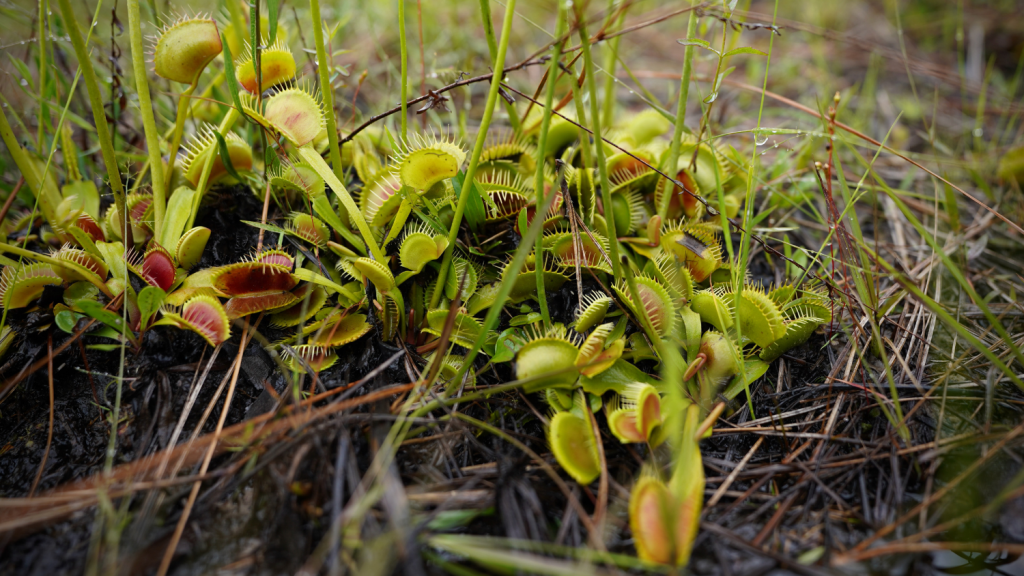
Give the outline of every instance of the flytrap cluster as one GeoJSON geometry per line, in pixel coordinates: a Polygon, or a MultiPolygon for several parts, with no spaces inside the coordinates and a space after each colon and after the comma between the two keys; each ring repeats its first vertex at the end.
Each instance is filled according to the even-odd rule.
{"type": "MultiPolygon", "coordinates": [[[[708,216],[708,206],[736,218],[749,184],[740,152],[683,134],[676,165],[669,166],[670,122],[655,110],[622,117],[605,136],[617,146],[593,141],[565,110],[545,127],[541,107],[520,105],[518,128],[491,128],[477,162],[467,171],[467,147],[439,129],[399,136],[377,125],[354,136],[330,163],[324,158],[330,138],[320,95],[296,77],[296,58],[281,40],[261,52],[258,66],[248,55],[236,61],[226,52],[250,54],[247,46],[230,47],[213,20],[190,17],[165,29],[154,46],[155,73],[184,86],[175,125],[168,133],[165,197],[139,185],[101,213],[99,190],[71,164],[51,166],[22,147],[14,154],[38,201],[38,210],[5,222],[7,232],[23,231],[32,248],[52,247],[48,255],[8,244],[0,278],[0,299],[5,310],[34,306],[48,286],[63,287],[62,301],[52,306],[56,327],[71,333],[94,320],[89,342],[139,346],[141,332],[159,324],[194,331],[214,347],[231,338],[233,320],[256,315],[292,334],[274,347],[291,369],[314,377],[337,361],[337,350],[361,338],[399,339],[438,367],[432,390],[441,398],[475,386],[476,355],[492,363],[510,362],[525,392],[542,395],[550,410],[548,433],[551,450],[566,473],[583,485],[601,474],[600,440],[671,446],[676,456],[668,476],[653,465],[638,474],[628,511],[638,553],[646,561],[685,565],[700,515],[704,481],[698,444],[715,401],[733,398],[766,371],[770,362],[832,320],[832,301],[819,285],[762,286],[748,282],[726,254],[721,218],[708,216]],[[260,199],[271,196],[271,220],[250,223],[264,231],[264,243],[248,260],[211,268],[197,268],[211,234],[232,234],[193,225],[212,185],[246,183],[260,199]],[[191,111],[210,123],[186,141],[183,123],[206,68],[220,57],[224,68],[215,81],[231,87],[234,105],[225,112],[204,103],[191,111]],[[553,322],[544,298],[566,285],[596,287],[576,294],[578,308],[570,322],[553,322]],[[681,367],[673,381],[649,374],[670,357],[681,367]],[[537,226],[541,230],[524,259],[512,257],[537,226]],[[486,314],[501,309],[501,330],[486,314]],[[262,141],[247,141],[242,133],[257,134],[262,141]]],[[[64,157],[78,157],[70,136],[61,140],[64,157]]]]}

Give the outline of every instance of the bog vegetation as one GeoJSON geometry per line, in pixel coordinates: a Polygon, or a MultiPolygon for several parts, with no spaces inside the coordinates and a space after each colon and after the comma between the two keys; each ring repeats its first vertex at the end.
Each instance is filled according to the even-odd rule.
{"type": "Polygon", "coordinates": [[[103,56],[126,37],[102,37],[94,21],[112,7],[96,3],[91,20],[70,0],[41,0],[37,11],[9,8],[37,26],[27,62],[10,55],[0,132],[5,143],[1,351],[5,484],[3,557],[11,568],[45,565],[29,547],[76,544],[73,572],[209,571],[247,561],[253,569],[304,573],[591,573],[600,569],[703,572],[743,565],[748,557],[815,574],[825,566],[937,550],[1020,555],[998,506],[1016,500],[1021,474],[1002,473],[985,503],[963,494],[970,477],[996,465],[1017,471],[1022,355],[1019,102],[1013,102],[1022,68],[1006,78],[988,67],[980,91],[964,84],[977,109],[966,146],[917,109],[909,136],[899,118],[876,137],[854,116],[868,111],[877,89],[878,59],[872,59],[871,85],[818,94],[817,109],[769,93],[787,27],[735,1],[666,8],[643,2],[555,3],[518,21],[516,1],[472,6],[482,55],[467,74],[433,70],[423,60],[434,12],[460,8],[398,1],[393,43],[396,64],[378,78],[339,65],[362,37],[333,7],[274,0],[219,5],[211,15],[157,3],[113,6],[127,37],[127,48],[109,60],[103,56]],[[677,35],[667,99],[647,90],[620,48],[658,26],[677,35]],[[550,42],[512,49],[513,27],[546,29],[550,42]],[[795,129],[763,115],[775,101],[804,114],[795,129]],[[95,432],[75,456],[64,447],[86,421],[95,432]],[[85,397],[87,417],[68,415],[61,395],[85,397]],[[201,533],[219,532],[225,556],[212,555],[201,533]],[[730,90],[749,89],[741,110],[729,106],[730,90]],[[218,509],[248,530],[224,527],[218,509]],[[76,537],[54,532],[56,526],[79,526],[76,537]],[[359,100],[360,89],[394,98],[359,100]]]}

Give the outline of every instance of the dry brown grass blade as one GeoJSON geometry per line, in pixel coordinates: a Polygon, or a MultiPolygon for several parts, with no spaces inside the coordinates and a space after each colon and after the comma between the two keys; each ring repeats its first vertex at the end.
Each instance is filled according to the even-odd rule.
{"type": "Polygon", "coordinates": [[[952,491],[994,456],[1000,453],[1001,448],[1005,446],[1012,440],[1024,432],[1024,424],[1021,424],[1001,436],[999,440],[982,455],[969,465],[958,475],[932,494],[930,498],[922,502],[901,516],[895,521],[879,529],[873,534],[859,543],[853,548],[852,553],[859,554],[865,552],[871,544],[891,533],[899,526],[912,519],[922,510],[930,506],[952,491]]]}
{"type": "MultiPolygon", "coordinates": [[[[0,499],[0,533],[11,533],[17,538],[64,518],[76,511],[96,505],[98,489],[102,488],[113,494],[116,490],[134,490],[163,485],[163,480],[154,477],[159,465],[159,459],[147,459],[124,464],[114,469],[109,476],[98,474],[86,479],[63,485],[39,497],[0,499]],[[53,499],[65,496],[77,500],[60,509],[53,509],[53,499]]],[[[298,407],[288,407],[283,414],[267,413],[225,428],[219,437],[209,434],[200,437],[191,445],[182,445],[169,449],[169,458],[181,458],[182,466],[190,466],[200,463],[205,454],[204,450],[212,446],[214,456],[222,454],[230,448],[236,448],[258,442],[270,442],[297,427],[342,411],[411,390],[415,383],[385,387],[352,399],[339,401],[305,413],[301,410],[337,393],[332,391],[306,399],[298,407]]],[[[173,481],[167,485],[179,484],[173,481]]]]}
{"type": "Polygon", "coordinates": [[[832,565],[843,565],[888,555],[943,551],[960,552],[1006,553],[1018,556],[1024,555],[1024,544],[1010,543],[1001,543],[940,541],[935,542],[901,543],[880,546],[867,550],[855,550],[848,553],[838,555],[832,560],[832,565]]]}
{"type": "MultiPolygon", "coordinates": [[[[246,325],[241,337],[238,353],[236,357],[226,398],[213,434],[213,440],[207,450],[198,474],[202,476],[207,473],[216,446],[224,427],[225,421],[231,405],[241,367],[241,363],[245,352],[249,330],[256,330],[255,326],[250,327],[246,319],[246,325]]],[[[195,503],[202,481],[196,481],[193,485],[187,501],[163,556],[157,572],[158,576],[164,576],[169,568],[184,529],[188,522],[191,510],[195,503]]],[[[263,317],[262,313],[256,323],[257,326],[263,317]]],[[[269,196],[269,182],[267,186],[269,196]]]]}
{"type": "Polygon", "coordinates": [[[33,496],[37,488],[45,468],[49,456],[52,443],[55,405],[54,407],[54,399],[53,357],[52,334],[47,337],[47,358],[48,378],[49,400],[49,410],[47,440],[42,460],[39,467],[28,494],[29,499],[33,496]]]}

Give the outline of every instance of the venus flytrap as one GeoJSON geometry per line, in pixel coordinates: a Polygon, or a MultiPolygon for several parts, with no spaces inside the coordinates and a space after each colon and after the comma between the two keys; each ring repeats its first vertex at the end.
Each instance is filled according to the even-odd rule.
{"type": "Polygon", "coordinates": [[[576,359],[574,363],[579,369],[581,375],[593,377],[610,368],[622,354],[625,344],[624,338],[608,338],[612,335],[614,324],[608,323],[595,328],[580,346],[576,359]]]}
{"type": "Polygon", "coordinates": [[[200,335],[210,345],[215,347],[230,339],[230,322],[227,314],[219,300],[211,296],[199,295],[191,298],[179,309],[172,306],[165,306],[161,311],[161,318],[154,325],[169,325],[192,331],[200,335]]]}
{"type": "MultiPolygon", "coordinates": [[[[482,324],[472,316],[465,312],[457,311],[449,338],[453,342],[461,346],[472,349],[477,341],[487,336],[482,324]]],[[[421,329],[425,333],[440,337],[444,330],[448,319],[449,312],[447,308],[440,308],[426,312],[425,318],[426,325],[421,329]]]]}
{"type": "Polygon", "coordinates": [[[324,287],[309,283],[305,283],[296,287],[292,292],[300,301],[290,307],[271,315],[269,319],[273,327],[286,328],[297,326],[306,322],[317,315],[327,301],[328,296],[327,291],[324,287]]]}
{"type": "Polygon", "coordinates": [[[694,404],[686,409],[681,438],[682,445],[677,450],[671,478],[668,483],[663,482],[654,470],[647,468],[631,492],[629,510],[630,524],[636,543],[638,556],[646,561],[677,566],[686,566],[689,562],[694,539],[697,535],[702,507],[705,481],[700,453],[695,436],[699,423],[699,408],[694,404]]]}
{"type": "Polygon", "coordinates": [[[65,282],[63,278],[55,272],[53,267],[46,263],[35,263],[33,264],[17,264],[5,266],[0,274],[0,305],[6,310],[26,307],[41,296],[46,286],[58,286],[65,282]]]}
{"type": "Polygon", "coordinates": [[[575,392],[572,397],[572,406],[569,410],[556,412],[550,419],[548,426],[548,440],[552,451],[559,463],[572,478],[582,485],[587,485],[594,481],[601,472],[600,458],[597,445],[599,439],[595,436],[590,419],[590,409],[586,404],[583,392],[575,392]]]}
{"type": "Polygon", "coordinates": [[[189,270],[197,264],[202,256],[203,252],[211,234],[211,230],[207,227],[195,227],[190,229],[180,236],[179,240],[175,244],[175,253],[177,264],[186,270],[189,270]]]}
{"type": "Polygon", "coordinates": [[[422,224],[408,228],[399,246],[399,263],[409,271],[399,275],[397,282],[400,283],[406,278],[419,273],[429,263],[442,256],[447,246],[447,239],[444,235],[434,232],[427,226],[422,224]]]}
{"type": "Polygon", "coordinates": [[[365,187],[361,199],[364,203],[363,207],[372,225],[377,226],[389,225],[389,231],[382,244],[387,244],[399,234],[410,215],[423,196],[443,194],[446,188],[446,181],[457,176],[460,167],[465,159],[465,151],[453,141],[431,135],[427,137],[414,134],[399,141],[393,153],[388,167],[383,168],[373,186],[365,187]]]}
{"type": "Polygon", "coordinates": [[[674,330],[676,322],[676,310],[671,296],[658,280],[644,276],[634,277],[636,298],[631,297],[629,289],[625,280],[621,280],[614,285],[613,289],[616,294],[638,318],[642,316],[648,318],[652,328],[659,337],[669,336],[674,330]]]}
{"type": "MultiPolygon", "coordinates": [[[[36,261],[42,265],[51,267],[49,273],[42,267],[30,269],[34,271],[28,276],[48,276],[51,272],[54,277],[61,278],[60,274],[83,279],[97,287],[103,294],[112,299],[115,295],[106,282],[106,278],[100,278],[90,266],[94,265],[91,260],[85,264],[77,262],[74,258],[62,258],[57,256],[59,251],[52,256],[41,254],[0,242],[0,253],[9,253],[36,261]]],[[[17,299],[23,301],[27,300],[28,296],[23,296],[17,299]]],[[[21,277],[16,274],[15,278],[21,277]]]]}
{"type": "Polygon", "coordinates": [[[222,40],[215,20],[198,17],[183,17],[166,27],[160,34],[153,48],[154,73],[164,78],[183,84],[187,84],[187,88],[178,97],[177,110],[173,133],[169,145],[169,159],[165,186],[169,188],[180,144],[191,97],[198,85],[199,79],[208,64],[222,53],[222,40]]]}
{"type": "Polygon", "coordinates": [[[661,247],[667,252],[672,254],[688,271],[692,281],[701,283],[707,280],[713,272],[723,266],[724,262],[718,232],[708,224],[694,223],[668,222],[662,228],[660,235],[661,247]]]}
{"type": "Polygon", "coordinates": [[[579,306],[576,312],[576,318],[573,327],[577,332],[582,333],[586,332],[603,321],[612,303],[612,299],[600,292],[595,291],[589,293],[582,298],[579,306]]]}
{"type": "MultiPolygon", "coordinates": [[[[218,133],[212,126],[204,126],[190,142],[181,166],[184,177],[192,187],[202,195],[214,183],[232,174],[225,163],[219,147],[218,133]],[[199,186],[205,174],[205,184],[201,190],[199,186]]],[[[225,136],[221,136],[224,141],[232,169],[236,173],[240,171],[251,171],[254,161],[251,146],[235,134],[230,132],[225,136]]]]}
{"type": "Polygon", "coordinates": [[[263,110],[258,110],[252,100],[243,100],[245,112],[263,126],[275,130],[296,148],[300,158],[314,170],[336,194],[360,232],[362,239],[373,258],[379,262],[387,261],[378,245],[372,232],[348,190],[311,144],[324,126],[324,116],[321,103],[318,97],[301,88],[290,88],[277,93],[264,101],[263,110]]]}
{"type": "Polygon", "coordinates": [[[235,77],[241,87],[250,94],[257,95],[272,87],[287,82],[295,77],[296,71],[296,63],[293,55],[282,39],[278,39],[274,44],[267,48],[260,50],[260,70],[258,75],[252,56],[252,51],[247,45],[243,51],[243,56],[235,62],[235,77]]]}
{"type": "Polygon", "coordinates": [[[501,281],[508,284],[510,289],[508,295],[512,302],[516,303],[536,297],[536,284],[539,276],[541,278],[546,290],[556,290],[570,279],[564,272],[565,269],[551,262],[542,262],[538,265],[535,255],[531,253],[525,259],[522,265],[518,267],[514,266],[514,262],[510,262],[502,268],[501,281]]]}
{"type": "Polygon", "coordinates": [[[610,431],[623,443],[642,443],[650,441],[656,428],[662,424],[662,405],[661,398],[656,388],[650,384],[639,382],[635,382],[627,385],[608,406],[607,419],[610,431]]]}
{"type": "MultiPolygon", "coordinates": [[[[330,80],[333,66],[318,22],[314,35],[322,96],[290,83],[298,66],[282,41],[260,49],[255,62],[241,40],[233,52],[247,55],[236,62],[228,56],[231,34],[218,35],[216,23],[194,20],[168,30],[158,44],[158,74],[194,86],[218,44],[225,50],[224,74],[234,103],[216,128],[202,128],[183,163],[183,183],[168,199],[163,219],[155,217],[161,203],[154,194],[137,193],[92,228],[87,221],[67,230],[82,248],[66,247],[34,264],[7,266],[0,275],[0,300],[6,308],[31,306],[49,286],[88,285],[91,295],[124,295],[141,331],[151,327],[158,304],[140,304],[166,292],[159,324],[194,331],[215,347],[230,338],[230,320],[261,312],[283,335],[273,344],[290,369],[315,374],[338,365],[339,349],[369,335],[427,354],[429,365],[408,402],[421,402],[428,391],[438,393],[446,404],[461,387],[473,388],[481,351],[495,363],[510,362],[518,383],[491,388],[540,393],[553,410],[547,432],[554,457],[575,481],[588,485],[602,473],[601,438],[591,412],[603,409],[614,442],[668,444],[674,452],[672,479],[666,482],[648,470],[635,486],[630,504],[630,520],[641,559],[678,566],[687,563],[699,516],[703,479],[694,431],[718,393],[729,399],[789,348],[806,340],[831,315],[829,299],[819,290],[785,285],[769,290],[744,283],[732,286],[719,281],[731,274],[742,279],[745,269],[723,256],[720,224],[703,222],[704,204],[643,164],[661,165],[691,192],[723,190],[722,209],[748,174],[715,145],[685,135],[680,114],[671,142],[662,137],[669,129],[661,112],[641,113],[612,124],[613,102],[597,102],[587,31],[581,30],[584,85],[572,78],[579,118],[590,116],[594,139],[552,113],[563,40],[552,45],[545,102],[523,118],[520,131],[490,128],[502,76],[492,77],[484,119],[470,154],[450,136],[409,130],[395,138],[377,126],[338,149],[330,80]],[[278,249],[262,250],[246,261],[196,270],[214,230],[193,226],[204,192],[259,165],[248,142],[230,131],[242,113],[254,119],[276,143],[263,149],[282,161],[264,175],[278,212],[252,225],[296,245],[295,256],[278,249]],[[133,226],[128,269],[149,285],[135,298],[123,262],[115,228],[124,218],[133,226]],[[552,322],[547,299],[557,290],[559,299],[580,300],[571,325],[552,322]],[[560,288],[592,274],[609,293],[576,294],[560,288]],[[644,372],[647,359],[661,363],[662,380],[644,372]],[[443,334],[451,345],[467,348],[465,356],[438,347],[443,334]],[[357,184],[350,194],[342,174],[350,166],[357,184]],[[630,152],[603,145],[604,135],[630,152]],[[498,333],[498,318],[508,316],[508,326],[498,333]],[[333,207],[327,187],[340,199],[333,207]]],[[[495,71],[504,64],[515,7],[507,6],[500,45],[491,43],[495,71]]],[[[557,38],[565,36],[566,4],[559,2],[557,38]]],[[[228,11],[240,22],[240,5],[232,0],[228,11]]]]}
{"type": "Polygon", "coordinates": [[[230,318],[237,318],[261,311],[273,311],[293,306],[299,299],[290,291],[298,284],[298,278],[292,274],[293,259],[286,253],[274,250],[268,250],[254,255],[249,260],[221,267],[210,273],[210,286],[220,295],[230,298],[224,308],[230,318]]]}
{"type": "Polygon", "coordinates": [[[348,314],[340,312],[332,312],[321,320],[307,325],[301,330],[301,334],[308,337],[308,345],[331,349],[341,347],[358,339],[370,331],[371,327],[365,314],[348,314]]]}

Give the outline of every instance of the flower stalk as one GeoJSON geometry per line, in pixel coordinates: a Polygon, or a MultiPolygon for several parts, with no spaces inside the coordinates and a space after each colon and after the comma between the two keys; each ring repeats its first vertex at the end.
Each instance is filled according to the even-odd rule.
{"type": "MultiPolygon", "coordinates": [[[[548,80],[546,88],[542,120],[538,140],[534,187],[536,194],[535,204],[539,207],[545,204],[545,185],[544,176],[545,158],[549,131],[552,115],[552,108],[558,72],[558,66],[565,40],[566,12],[564,2],[559,2],[556,30],[556,38],[562,39],[552,46],[547,75],[548,80]]],[[[551,323],[545,291],[544,275],[537,273],[537,298],[545,327],[550,328],[551,323]]],[[[542,236],[538,235],[535,241],[535,251],[538,261],[543,262],[544,249],[542,236]]],[[[488,0],[483,0],[484,5],[488,0]]],[[[512,117],[517,118],[513,113],[512,117]]]]}
{"type": "MultiPolygon", "coordinates": [[[[100,145],[102,157],[115,203],[120,214],[126,214],[124,189],[116,159],[106,119],[106,114],[98,83],[88,50],[69,0],[59,0],[61,12],[85,81],[96,131],[96,135],[100,145]]],[[[132,227],[123,221],[122,237],[126,239],[126,246],[130,244],[132,227]]],[[[46,208],[41,202],[45,214],[46,208]]]]}
{"type": "Polygon", "coordinates": [[[496,71],[492,78],[489,92],[475,145],[465,174],[463,190],[456,207],[448,238],[448,244],[435,288],[430,298],[430,308],[436,307],[440,299],[448,269],[450,268],[457,236],[472,188],[494,110],[502,78],[500,71],[504,70],[505,59],[508,47],[515,8],[515,0],[509,0],[506,6],[499,48],[492,69],[496,71]]]}

